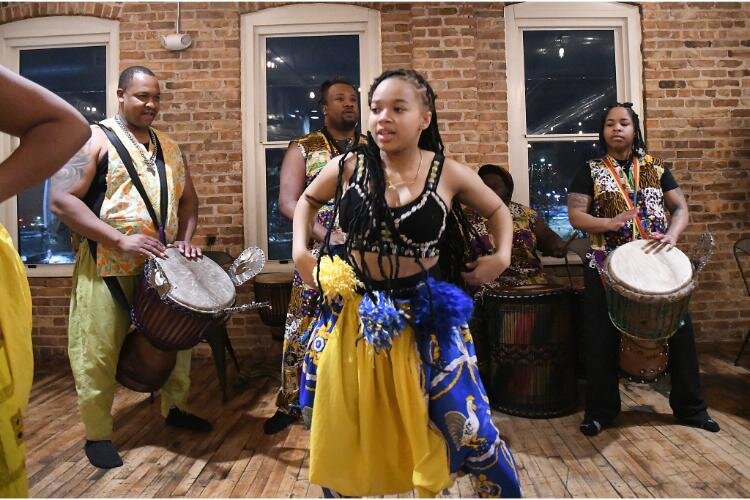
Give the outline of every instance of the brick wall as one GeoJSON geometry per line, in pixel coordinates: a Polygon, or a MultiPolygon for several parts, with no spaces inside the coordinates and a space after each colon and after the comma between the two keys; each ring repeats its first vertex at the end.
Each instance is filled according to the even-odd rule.
{"type": "Polygon", "coordinates": [[[642,14],[646,131],[650,151],[668,161],[687,198],[691,216],[682,247],[687,251],[702,232],[711,232],[716,238],[717,249],[710,264],[700,279],[700,285],[690,304],[700,340],[739,339],[750,323],[750,303],[732,254],[733,242],[742,237],[750,237],[750,3],[643,3],[642,14]]]}
{"type": "MultiPolygon", "coordinates": [[[[692,220],[685,239],[688,246],[703,229],[713,231],[720,246],[692,303],[700,340],[739,338],[750,322],[750,301],[741,297],[739,275],[730,253],[731,243],[740,236],[750,236],[749,213],[748,56],[750,41],[747,26],[750,4],[644,4],[642,8],[646,127],[651,151],[673,163],[675,175],[688,196],[692,220]]],[[[198,243],[205,244],[207,236],[216,236],[216,248],[236,254],[243,246],[239,15],[282,3],[181,3],[181,30],[193,35],[193,45],[188,51],[171,53],[161,48],[157,36],[172,32],[177,9],[175,3],[22,3],[0,8],[0,23],[46,15],[88,15],[120,20],[121,67],[142,63],[154,70],[162,82],[163,105],[157,126],[171,133],[183,145],[201,201],[198,243]]],[[[439,95],[438,110],[447,154],[470,165],[488,162],[507,164],[507,107],[503,3],[372,3],[364,5],[381,11],[383,69],[411,66],[424,73],[439,95]]],[[[41,355],[63,354],[70,279],[33,279],[36,351],[41,355]]],[[[254,313],[234,318],[229,326],[234,345],[242,354],[258,358],[278,356],[279,348],[254,313]]]]}

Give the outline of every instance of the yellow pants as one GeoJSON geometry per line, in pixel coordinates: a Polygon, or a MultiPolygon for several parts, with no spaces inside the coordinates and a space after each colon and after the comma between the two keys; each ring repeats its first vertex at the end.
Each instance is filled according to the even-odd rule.
{"type": "MultiPolygon", "coordinates": [[[[127,313],[113,298],[103,279],[97,275],[95,265],[85,241],[79,247],[73,279],[73,287],[70,310],[68,353],[76,385],[79,407],[86,430],[87,440],[110,440],[112,435],[113,423],[111,411],[116,385],[115,375],[120,350],[129,329],[130,321],[127,313]]],[[[176,365],[161,391],[161,411],[165,417],[171,406],[187,411],[187,399],[190,383],[191,350],[178,351],[176,365]]],[[[137,276],[118,277],[122,288],[129,301],[134,296],[137,276]]]]}
{"type": "Polygon", "coordinates": [[[23,416],[27,407],[33,376],[33,360],[31,336],[31,297],[24,267],[6,230],[0,224],[0,497],[28,497],[28,482],[25,465],[25,448],[23,438],[23,416]]]}

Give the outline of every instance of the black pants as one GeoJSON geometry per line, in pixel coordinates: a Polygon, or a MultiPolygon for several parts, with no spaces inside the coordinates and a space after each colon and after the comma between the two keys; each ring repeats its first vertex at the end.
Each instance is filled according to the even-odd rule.
{"type": "MultiPolygon", "coordinates": [[[[585,281],[584,308],[586,318],[584,325],[587,378],[585,419],[595,419],[606,425],[612,421],[620,411],[621,406],[618,380],[619,366],[619,342],[620,334],[609,318],[604,288],[596,270],[586,266],[584,277],[585,281]]],[[[667,370],[671,373],[671,388],[669,400],[673,413],[679,419],[707,418],[707,406],[701,395],[699,370],[692,323],[688,314],[683,325],[669,340],[669,354],[667,370]]]]}

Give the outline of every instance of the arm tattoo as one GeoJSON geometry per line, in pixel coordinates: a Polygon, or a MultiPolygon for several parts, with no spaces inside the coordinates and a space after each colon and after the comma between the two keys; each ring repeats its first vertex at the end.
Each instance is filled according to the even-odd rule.
{"type": "Polygon", "coordinates": [[[568,204],[569,208],[575,209],[579,209],[585,212],[588,212],[592,200],[591,197],[583,194],[575,193],[568,193],[568,204]]]}
{"type": "Polygon", "coordinates": [[[85,169],[88,165],[90,160],[90,147],[91,139],[89,139],[78,152],[77,152],[52,176],[51,183],[52,189],[67,192],[83,178],[85,169]]]}

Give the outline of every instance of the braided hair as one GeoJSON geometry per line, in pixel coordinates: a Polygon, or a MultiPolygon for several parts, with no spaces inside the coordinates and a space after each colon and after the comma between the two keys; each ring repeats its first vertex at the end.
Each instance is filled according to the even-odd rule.
{"type": "MultiPolygon", "coordinates": [[[[407,242],[396,227],[395,218],[386,201],[386,181],[379,148],[370,132],[367,133],[367,141],[344,155],[339,162],[339,171],[334,201],[333,220],[338,216],[343,190],[343,175],[345,161],[351,153],[363,163],[365,178],[369,180],[369,187],[364,194],[364,201],[352,215],[344,245],[344,255],[347,257],[359,252],[359,263],[354,259],[347,259],[367,292],[372,290],[373,274],[364,257],[365,251],[363,242],[367,241],[369,232],[386,229],[397,246],[408,247],[407,242]]],[[[442,155],[444,151],[444,145],[438,128],[435,104],[436,93],[422,75],[411,69],[386,70],[374,80],[368,94],[368,105],[372,103],[374,91],[384,81],[391,78],[399,78],[412,84],[420,97],[424,106],[431,111],[431,119],[427,128],[422,131],[418,141],[418,147],[442,155]]],[[[463,266],[464,244],[460,243],[471,227],[457,202],[456,201],[446,223],[446,229],[439,243],[441,269],[447,279],[459,277],[463,266]]],[[[393,281],[399,274],[399,258],[389,253],[383,240],[379,240],[377,264],[381,276],[385,277],[385,289],[390,292],[394,291],[393,281]]],[[[319,261],[324,254],[330,254],[331,224],[326,233],[323,250],[319,256],[319,261]]],[[[427,271],[422,265],[422,270],[426,275],[427,271]]]]}
{"type": "Polygon", "coordinates": [[[608,114],[613,109],[617,107],[622,107],[627,111],[633,124],[635,133],[632,148],[632,153],[638,157],[642,157],[646,154],[645,149],[645,142],[642,133],[639,116],[633,108],[632,103],[628,102],[620,103],[618,102],[607,107],[604,112],[599,129],[599,147],[603,154],[607,154],[607,145],[604,136],[604,130],[608,114]]]}

